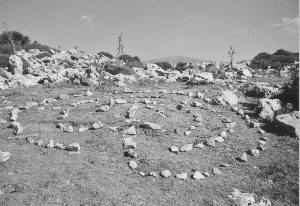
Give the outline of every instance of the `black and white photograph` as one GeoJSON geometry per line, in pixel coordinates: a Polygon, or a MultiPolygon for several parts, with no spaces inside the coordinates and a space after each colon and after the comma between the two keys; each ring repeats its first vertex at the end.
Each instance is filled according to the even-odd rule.
{"type": "Polygon", "coordinates": [[[299,0],[0,0],[0,206],[295,206],[299,205],[299,138],[300,132],[299,109],[299,0]]]}

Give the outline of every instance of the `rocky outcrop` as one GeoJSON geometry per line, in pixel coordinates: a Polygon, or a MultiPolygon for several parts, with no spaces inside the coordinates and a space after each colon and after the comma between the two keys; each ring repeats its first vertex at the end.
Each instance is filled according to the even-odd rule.
{"type": "Polygon", "coordinates": [[[293,112],[286,114],[279,115],[274,119],[274,123],[282,132],[287,134],[298,139],[299,139],[300,129],[299,115],[299,111],[293,111],[293,112]]]}

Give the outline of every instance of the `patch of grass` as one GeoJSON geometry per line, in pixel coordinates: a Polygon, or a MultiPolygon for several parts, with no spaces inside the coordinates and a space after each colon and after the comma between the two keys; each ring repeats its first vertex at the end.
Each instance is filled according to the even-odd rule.
{"type": "Polygon", "coordinates": [[[272,182],[271,186],[267,188],[264,187],[260,192],[263,194],[268,194],[272,199],[284,201],[288,205],[295,204],[299,205],[299,180],[298,176],[299,176],[298,164],[287,161],[281,161],[275,162],[269,165],[260,167],[260,172],[256,175],[260,178],[265,181],[272,182]]]}

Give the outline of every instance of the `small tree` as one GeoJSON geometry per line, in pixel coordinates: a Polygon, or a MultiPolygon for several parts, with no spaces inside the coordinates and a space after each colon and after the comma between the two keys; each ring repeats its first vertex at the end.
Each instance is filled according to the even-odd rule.
{"type": "Polygon", "coordinates": [[[233,48],[231,47],[233,46],[230,46],[230,50],[228,52],[230,60],[230,69],[232,67],[233,63],[233,55],[236,54],[233,48]]]}
{"type": "Polygon", "coordinates": [[[122,35],[122,31],[120,35],[118,38],[117,54],[117,58],[118,60],[119,56],[123,54],[123,48],[122,35]]]}

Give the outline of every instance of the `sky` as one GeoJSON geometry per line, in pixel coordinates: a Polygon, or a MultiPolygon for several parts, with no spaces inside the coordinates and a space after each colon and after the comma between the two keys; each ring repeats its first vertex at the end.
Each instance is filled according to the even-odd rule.
{"type": "Polygon", "coordinates": [[[9,30],[16,30],[38,42],[56,48],[60,47],[64,50],[69,50],[75,46],[89,54],[105,51],[115,55],[117,54],[118,37],[122,31],[123,37],[124,54],[140,57],[141,60],[147,60],[175,55],[218,61],[229,61],[228,52],[230,45],[235,49],[234,61],[249,60],[261,52],[273,53],[279,49],[283,49],[294,52],[299,52],[299,0],[293,0],[0,0],[0,29],[5,30],[3,23],[5,22],[9,30]]]}

